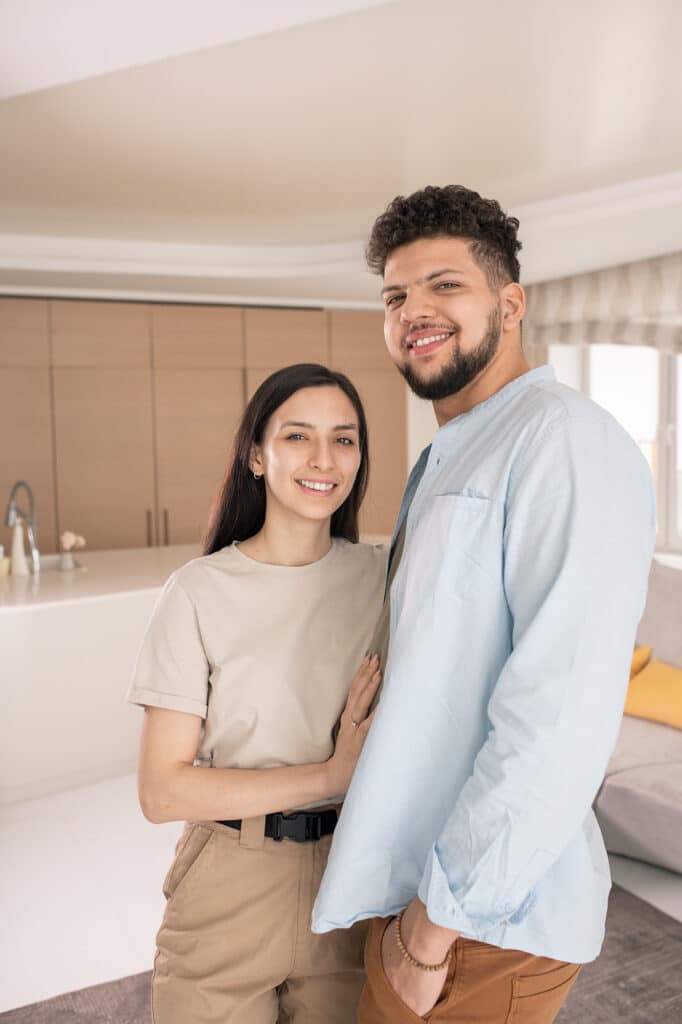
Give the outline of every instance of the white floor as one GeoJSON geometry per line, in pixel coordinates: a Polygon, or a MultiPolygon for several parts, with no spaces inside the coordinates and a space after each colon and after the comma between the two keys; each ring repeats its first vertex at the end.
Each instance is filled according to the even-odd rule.
{"type": "Polygon", "coordinates": [[[34,800],[0,806],[0,1012],[80,988],[147,970],[152,964],[155,935],[162,913],[161,883],[171,859],[181,824],[150,825],[138,809],[135,778],[130,775],[34,800]]]}
{"type": "MultiPolygon", "coordinates": [[[[160,889],[181,825],[154,826],[146,822],[138,809],[134,776],[127,776],[39,799],[0,807],[0,965],[0,1012],[73,990],[147,970],[152,964],[155,937],[164,901],[160,889]]],[[[682,921],[682,877],[621,857],[612,858],[614,881],[672,916],[682,921]]]]}

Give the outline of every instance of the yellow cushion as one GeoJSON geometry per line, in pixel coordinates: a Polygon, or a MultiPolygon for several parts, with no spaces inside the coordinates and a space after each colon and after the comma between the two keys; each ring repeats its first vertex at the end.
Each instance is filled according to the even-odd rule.
{"type": "Polygon", "coordinates": [[[682,670],[655,659],[653,659],[630,681],[625,708],[625,713],[632,716],[647,719],[671,726],[682,730],[682,670]]]}
{"type": "Polygon", "coordinates": [[[649,661],[651,657],[652,651],[652,647],[635,647],[632,662],[630,674],[631,679],[643,669],[649,661]]]}

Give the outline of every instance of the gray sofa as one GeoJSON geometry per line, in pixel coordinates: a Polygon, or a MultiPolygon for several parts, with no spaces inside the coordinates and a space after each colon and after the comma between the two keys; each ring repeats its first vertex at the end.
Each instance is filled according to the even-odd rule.
{"type": "MultiPolygon", "coordinates": [[[[648,862],[682,874],[682,730],[637,718],[624,716],[619,739],[595,804],[595,810],[608,851],[648,862]]],[[[637,633],[637,645],[653,647],[653,657],[682,668],[682,571],[662,564],[655,559],[651,570],[646,608],[637,633]]]]}

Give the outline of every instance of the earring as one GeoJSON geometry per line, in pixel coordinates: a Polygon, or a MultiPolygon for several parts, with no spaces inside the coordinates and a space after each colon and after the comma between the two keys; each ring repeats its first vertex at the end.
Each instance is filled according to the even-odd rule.
{"type": "Polygon", "coordinates": [[[261,479],[262,475],[263,474],[257,474],[253,469],[252,471],[253,479],[257,481],[261,479]]]}

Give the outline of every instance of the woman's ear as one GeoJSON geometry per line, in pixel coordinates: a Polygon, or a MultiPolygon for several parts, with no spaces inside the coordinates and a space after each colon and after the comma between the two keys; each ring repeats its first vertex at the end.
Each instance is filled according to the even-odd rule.
{"type": "Polygon", "coordinates": [[[252,473],[257,476],[263,476],[264,471],[263,468],[260,448],[254,444],[251,448],[249,458],[249,467],[252,473]]]}

